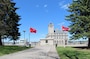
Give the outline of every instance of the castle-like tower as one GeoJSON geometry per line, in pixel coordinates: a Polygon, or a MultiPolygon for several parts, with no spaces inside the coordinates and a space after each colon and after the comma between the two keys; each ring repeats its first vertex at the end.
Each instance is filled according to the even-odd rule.
{"type": "Polygon", "coordinates": [[[54,34],[54,26],[51,22],[48,26],[48,34],[54,34]]]}

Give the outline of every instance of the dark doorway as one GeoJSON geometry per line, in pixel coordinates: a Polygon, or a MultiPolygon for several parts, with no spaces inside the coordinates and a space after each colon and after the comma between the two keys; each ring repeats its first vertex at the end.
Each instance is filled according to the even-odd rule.
{"type": "Polygon", "coordinates": [[[48,43],[48,40],[46,40],[46,43],[48,43]]]}

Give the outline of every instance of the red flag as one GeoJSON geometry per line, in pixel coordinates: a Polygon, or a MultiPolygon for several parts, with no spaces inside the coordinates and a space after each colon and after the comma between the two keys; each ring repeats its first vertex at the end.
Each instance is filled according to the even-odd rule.
{"type": "Polygon", "coordinates": [[[69,31],[69,28],[67,27],[62,26],[62,30],[65,31],[69,31]]]}
{"type": "Polygon", "coordinates": [[[36,33],[36,29],[32,28],[30,28],[30,32],[32,33],[36,33]]]}

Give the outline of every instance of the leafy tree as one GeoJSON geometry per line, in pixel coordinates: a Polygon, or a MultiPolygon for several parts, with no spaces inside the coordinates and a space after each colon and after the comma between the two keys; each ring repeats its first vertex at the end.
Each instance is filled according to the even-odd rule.
{"type": "Polygon", "coordinates": [[[69,10],[67,11],[71,12],[69,16],[66,16],[67,19],[66,20],[70,21],[70,26],[71,30],[69,31],[72,35],[71,39],[77,39],[84,38],[84,39],[88,38],[88,47],[90,47],[90,0],[73,0],[72,4],[69,6],[69,10]]]}
{"type": "Polygon", "coordinates": [[[18,26],[21,24],[18,24],[19,20],[20,20],[20,16],[16,13],[16,10],[19,9],[15,7],[16,2],[15,4],[12,0],[0,0],[0,45],[2,45],[2,37],[6,36],[4,37],[7,38],[5,37],[9,38],[8,37],[13,40],[17,40],[18,39],[20,35],[18,26]]]}

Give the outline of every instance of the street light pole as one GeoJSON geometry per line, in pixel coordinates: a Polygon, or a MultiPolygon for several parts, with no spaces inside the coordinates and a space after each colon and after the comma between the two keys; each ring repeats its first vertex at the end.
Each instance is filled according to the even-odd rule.
{"type": "Polygon", "coordinates": [[[26,31],[24,29],[23,33],[24,31],[24,41],[25,39],[25,33],[26,31]]]}

